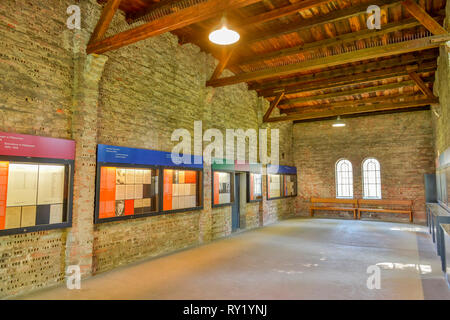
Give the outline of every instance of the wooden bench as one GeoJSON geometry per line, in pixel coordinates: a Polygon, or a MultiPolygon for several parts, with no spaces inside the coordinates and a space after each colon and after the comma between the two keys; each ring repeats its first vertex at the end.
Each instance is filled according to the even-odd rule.
{"type": "Polygon", "coordinates": [[[410,222],[413,222],[413,210],[412,212],[413,201],[409,200],[374,200],[358,199],[358,218],[361,219],[361,212],[388,213],[394,213],[409,214],[410,222]]]}
{"type": "Polygon", "coordinates": [[[313,218],[315,210],[330,211],[346,211],[353,212],[354,219],[358,218],[357,217],[357,200],[351,199],[345,199],[325,198],[311,198],[310,214],[313,218]],[[347,206],[332,206],[337,204],[345,205],[347,206]],[[326,204],[323,206],[319,206],[315,204],[326,204]],[[351,207],[348,205],[352,205],[351,207]]]}

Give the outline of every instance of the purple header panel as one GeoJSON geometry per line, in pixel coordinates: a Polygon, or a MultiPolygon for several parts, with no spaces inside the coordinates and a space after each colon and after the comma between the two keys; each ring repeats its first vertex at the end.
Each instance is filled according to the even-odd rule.
{"type": "Polygon", "coordinates": [[[75,160],[75,141],[69,140],[20,134],[0,132],[0,155],[25,157],[46,158],[56,159],[75,160]]]}

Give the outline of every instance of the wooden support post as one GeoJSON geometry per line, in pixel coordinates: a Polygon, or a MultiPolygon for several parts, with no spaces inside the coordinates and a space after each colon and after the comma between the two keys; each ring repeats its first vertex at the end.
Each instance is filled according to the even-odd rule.
{"type": "Polygon", "coordinates": [[[90,39],[89,44],[102,40],[103,37],[108,29],[109,26],[122,0],[109,0],[105,6],[103,10],[99,20],[90,39]]]}
{"type": "Polygon", "coordinates": [[[233,46],[233,47],[225,49],[222,60],[220,61],[219,62],[211,77],[210,81],[214,80],[220,77],[220,76],[225,69],[232,55],[236,48],[236,46],[233,46]]]}
{"type": "Polygon", "coordinates": [[[427,97],[431,98],[435,98],[434,94],[433,93],[424,82],[416,72],[413,71],[409,73],[410,78],[417,84],[419,88],[427,97]]]}
{"type": "Polygon", "coordinates": [[[407,11],[414,17],[427,29],[434,35],[448,34],[449,33],[421,7],[413,0],[406,0],[401,3],[407,11]]]}
{"type": "Polygon", "coordinates": [[[270,103],[270,107],[269,108],[266,112],[263,118],[263,122],[267,122],[274,108],[277,107],[280,102],[283,98],[285,94],[284,91],[279,93],[278,93],[277,97],[270,103]]]}

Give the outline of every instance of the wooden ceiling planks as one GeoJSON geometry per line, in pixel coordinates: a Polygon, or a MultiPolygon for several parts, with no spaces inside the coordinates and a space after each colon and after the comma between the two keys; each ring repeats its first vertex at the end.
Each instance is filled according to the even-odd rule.
{"type": "MultiPolygon", "coordinates": [[[[413,0],[266,0],[252,2],[245,5],[223,10],[207,17],[182,24],[168,30],[180,37],[180,43],[192,42],[205,51],[213,54],[220,62],[207,84],[213,86],[230,85],[244,81],[260,95],[275,103],[272,108],[278,108],[283,112],[316,106],[324,110],[335,103],[365,101],[370,105],[370,99],[414,94],[415,99],[433,102],[432,85],[436,68],[437,47],[448,39],[448,32],[441,26],[446,0],[421,0],[417,3],[413,0]],[[217,26],[224,11],[232,28],[237,29],[242,35],[241,41],[231,50],[226,50],[209,42],[207,37],[210,31],[217,26]],[[374,4],[381,6],[382,30],[367,30],[367,6],[374,4]],[[231,77],[219,78],[225,66],[235,74],[231,77]],[[327,99],[319,99],[323,95],[327,99]]],[[[131,28],[134,20],[154,9],[180,0],[122,0],[118,9],[125,11],[131,28]]],[[[389,105],[395,102],[389,101],[383,103],[389,105]]],[[[210,3],[216,0],[201,0],[210,3]]],[[[106,50],[116,48],[107,46],[106,50]]]]}

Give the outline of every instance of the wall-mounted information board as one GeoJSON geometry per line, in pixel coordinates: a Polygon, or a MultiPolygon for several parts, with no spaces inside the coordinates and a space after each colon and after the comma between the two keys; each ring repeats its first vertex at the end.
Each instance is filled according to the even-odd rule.
{"type": "Polygon", "coordinates": [[[228,163],[226,159],[213,159],[211,167],[212,169],[212,207],[218,207],[230,205],[234,202],[234,179],[235,165],[234,161],[228,163]]]}
{"type": "Polygon", "coordinates": [[[236,173],[247,173],[247,201],[249,202],[262,201],[262,165],[257,163],[255,164],[243,163],[236,160],[232,162],[225,159],[213,159],[212,168],[212,206],[215,207],[230,205],[234,202],[234,177],[236,173]]]}
{"type": "Polygon", "coordinates": [[[0,235],[3,235],[69,227],[71,227],[72,215],[73,178],[75,151],[75,141],[60,139],[0,132],[0,235]]]}
{"type": "Polygon", "coordinates": [[[202,157],[189,156],[190,163],[177,164],[172,161],[171,153],[152,150],[121,147],[105,145],[98,145],[97,160],[98,164],[97,173],[97,192],[95,222],[98,223],[125,219],[129,219],[175,212],[197,210],[202,208],[202,181],[203,161],[202,157]]]}
{"type": "Polygon", "coordinates": [[[450,210],[450,147],[446,151],[441,154],[437,162],[436,178],[437,190],[437,196],[439,203],[450,210]]]}
{"type": "Polygon", "coordinates": [[[267,165],[267,198],[270,200],[283,198],[290,197],[295,197],[297,194],[297,171],[296,167],[286,166],[277,166],[267,165]]]}

